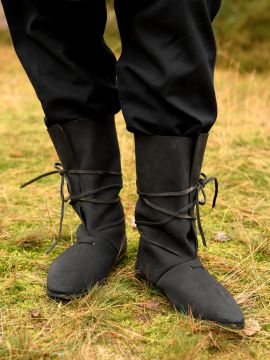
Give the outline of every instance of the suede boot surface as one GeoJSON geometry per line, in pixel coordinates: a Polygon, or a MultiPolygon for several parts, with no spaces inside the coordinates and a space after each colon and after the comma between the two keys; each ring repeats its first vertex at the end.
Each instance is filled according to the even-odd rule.
{"type": "MultiPolygon", "coordinates": [[[[217,180],[200,173],[208,135],[202,134],[197,138],[135,135],[137,182],[138,192],[140,197],[137,203],[135,215],[137,226],[141,236],[139,246],[136,266],[136,270],[139,276],[159,288],[167,297],[172,305],[181,311],[186,312],[192,311],[194,316],[223,324],[242,328],[244,324],[243,313],[229,292],[208,273],[197,256],[198,244],[195,223],[196,218],[204,243],[205,241],[200,220],[199,206],[204,204],[206,199],[204,189],[205,185],[213,180],[217,184],[217,180]],[[201,192],[204,200],[198,200],[201,192]]],[[[216,200],[217,192],[214,201],[216,200]]]]}
{"type": "Polygon", "coordinates": [[[83,223],[77,228],[77,242],[58,257],[51,266],[48,273],[47,286],[48,295],[57,298],[70,298],[83,294],[96,284],[102,283],[108,276],[113,266],[126,252],[126,244],[125,225],[123,208],[119,196],[119,192],[122,187],[122,181],[119,148],[115,128],[114,117],[99,120],[85,119],[69,122],[63,125],[54,125],[48,129],[49,133],[62,164],[63,170],[59,172],[62,177],[62,185],[65,178],[69,189],[70,197],[70,203],[83,223]]]}

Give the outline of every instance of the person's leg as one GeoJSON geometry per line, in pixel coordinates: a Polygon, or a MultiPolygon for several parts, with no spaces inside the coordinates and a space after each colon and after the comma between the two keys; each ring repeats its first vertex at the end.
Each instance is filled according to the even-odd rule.
{"type": "Polygon", "coordinates": [[[211,23],[220,6],[220,0],[169,0],[165,1],[157,0],[132,0],[128,1],[116,0],[116,9],[121,36],[123,49],[118,65],[118,83],[120,96],[128,130],[135,133],[158,135],[192,136],[209,131],[215,120],[217,111],[213,82],[213,75],[216,53],[216,48],[211,23]]]}
{"type": "Polygon", "coordinates": [[[115,57],[103,40],[104,29],[106,24],[106,9],[105,0],[56,0],[41,1],[37,0],[2,0],[13,41],[15,49],[33,85],[40,100],[46,116],[47,126],[87,117],[102,117],[115,114],[120,108],[117,89],[115,85],[115,57]]]}
{"type": "Polygon", "coordinates": [[[56,166],[55,173],[61,176],[62,215],[64,202],[64,180],[66,180],[70,194],[70,202],[82,222],[77,231],[77,243],[60,255],[52,265],[49,271],[47,285],[49,296],[61,298],[70,298],[85,292],[95,284],[106,279],[113,265],[124,254],[126,247],[124,214],[119,195],[122,184],[120,156],[113,115],[119,110],[119,103],[117,89],[115,85],[115,57],[104,43],[103,36],[106,20],[106,11],[105,0],[78,1],[60,0],[55,1],[25,0],[4,0],[3,3],[16,51],[36,91],[45,112],[48,131],[62,164],[56,166]]]}
{"type": "Polygon", "coordinates": [[[199,196],[208,182],[217,180],[200,174],[209,130],[216,120],[217,109],[213,84],[213,75],[216,53],[215,44],[211,23],[220,6],[220,0],[152,0],[148,1],[138,0],[116,0],[116,7],[123,46],[123,52],[118,65],[118,80],[120,97],[128,129],[135,134],[136,167],[139,198],[136,208],[135,218],[141,236],[136,266],[138,275],[161,289],[175,307],[186,312],[190,310],[198,317],[219,322],[225,325],[243,326],[243,314],[228,291],[206,271],[197,256],[198,242],[195,226],[196,218],[200,232],[205,243],[199,212],[199,196]]]}

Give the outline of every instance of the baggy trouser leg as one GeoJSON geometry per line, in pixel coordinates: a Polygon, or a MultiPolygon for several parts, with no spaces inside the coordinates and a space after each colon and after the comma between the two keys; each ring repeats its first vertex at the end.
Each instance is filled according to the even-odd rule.
{"type": "Polygon", "coordinates": [[[148,1],[140,0],[116,0],[116,9],[123,48],[117,67],[119,95],[128,130],[132,132],[155,135],[184,136],[191,136],[198,135],[202,132],[208,132],[216,119],[217,113],[216,101],[213,83],[213,76],[216,54],[216,46],[212,28],[212,22],[220,6],[220,0],[152,0],[148,1]]]}
{"type": "Polygon", "coordinates": [[[106,9],[105,0],[78,1],[60,0],[55,1],[51,0],[46,1],[34,0],[2,0],[3,5],[12,37],[15,49],[22,64],[38,96],[46,116],[46,125],[61,124],[70,121],[88,117],[99,119],[117,113],[120,109],[118,94],[115,82],[116,76],[115,71],[116,59],[105,43],[103,37],[106,21],[106,9]]]}

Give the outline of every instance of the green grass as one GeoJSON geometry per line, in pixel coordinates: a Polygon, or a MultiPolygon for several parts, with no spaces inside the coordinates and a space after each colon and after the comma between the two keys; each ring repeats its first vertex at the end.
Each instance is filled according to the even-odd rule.
{"type": "MultiPolygon", "coordinates": [[[[47,298],[45,285],[48,266],[58,254],[75,241],[74,234],[78,220],[68,205],[66,211],[63,241],[51,255],[44,255],[45,250],[54,241],[58,227],[60,204],[58,190],[60,180],[56,177],[45,180],[24,190],[19,190],[19,184],[49,169],[57,158],[42,121],[43,115],[32,90],[11,48],[2,44],[0,51],[5,55],[0,64],[0,209],[1,213],[0,222],[0,359],[127,359],[178,359],[193,360],[268,359],[270,355],[270,268],[270,226],[269,222],[270,204],[270,102],[269,75],[242,75],[232,70],[218,70],[216,77],[218,99],[220,106],[219,119],[211,134],[204,165],[204,172],[218,176],[220,183],[220,193],[217,209],[211,210],[209,204],[202,209],[203,223],[209,245],[207,249],[200,248],[200,254],[208,270],[227,286],[244,310],[247,321],[254,319],[259,323],[261,330],[249,337],[244,331],[232,331],[204,321],[198,321],[174,311],[158,291],[139,282],[134,275],[134,265],[139,235],[132,226],[134,205],[136,199],[133,142],[132,135],[126,132],[122,114],[117,115],[117,125],[121,149],[125,185],[122,195],[127,217],[129,248],[127,257],[117,267],[104,287],[96,288],[84,298],[68,303],[58,303],[47,298]],[[225,243],[213,242],[214,234],[221,229],[233,239],[225,243]],[[158,303],[157,310],[151,310],[148,305],[150,300],[158,303]],[[33,310],[37,310],[37,315],[33,317],[33,310]]],[[[207,189],[209,200],[213,189],[207,189]]]]}
{"type": "Polygon", "coordinates": [[[270,13],[270,2],[267,0],[225,0],[222,5],[221,10],[216,19],[214,25],[219,47],[219,62],[226,66],[230,65],[239,66],[241,70],[246,71],[256,70],[261,72],[270,70],[270,39],[269,35],[270,13]]]}

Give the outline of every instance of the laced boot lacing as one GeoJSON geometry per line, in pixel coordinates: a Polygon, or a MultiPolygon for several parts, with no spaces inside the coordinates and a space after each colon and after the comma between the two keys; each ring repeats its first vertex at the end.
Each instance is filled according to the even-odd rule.
{"type": "MultiPolygon", "coordinates": [[[[59,174],[61,177],[60,189],[61,205],[59,228],[58,234],[56,240],[49,248],[46,252],[47,253],[51,252],[59,242],[62,236],[62,232],[64,216],[65,204],[68,201],[71,205],[78,201],[93,203],[98,204],[115,204],[120,201],[120,197],[118,196],[112,199],[108,199],[86,198],[90,195],[97,194],[109,189],[122,189],[122,183],[117,183],[87,191],[77,195],[72,195],[72,185],[68,175],[72,174],[85,175],[113,175],[117,177],[121,177],[122,176],[121,172],[101,170],[64,170],[64,169],[61,163],[55,163],[54,166],[55,170],[45,173],[31,180],[20,186],[21,189],[45,177],[55,174],[59,174]],[[67,184],[68,194],[69,195],[65,196],[65,183],[67,184]]],[[[110,224],[106,224],[106,228],[112,226],[120,224],[125,220],[122,218],[118,221],[110,224]]]]}
{"type": "Polygon", "coordinates": [[[217,178],[212,176],[208,177],[203,173],[201,173],[201,176],[197,185],[189,188],[186,190],[174,192],[154,193],[147,193],[142,191],[138,188],[137,192],[142,200],[144,202],[153,209],[165,214],[169,215],[169,217],[161,221],[156,222],[136,220],[136,224],[146,225],[151,226],[161,226],[168,223],[175,218],[188,220],[195,221],[197,220],[199,230],[202,240],[204,246],[207,246],[205,237],[203,229],[201,222],[200,211],[200,205],[205,205],[207,200],[206,195],[204,189],[206,185],[213,181],[214,181],[215,185],[215,190],[212,204],[212,208],[214,208],[216,204],[216,200],[218,195],[218,182],[217,178]],[[196,191],[195,201],[184,207],[176,211],[169,210],[159,206],[155,204],[147,198],[164,197],[176,197],[188,195],[196,191]],[[196,217],[191,216],[188,212],[195,207],[196,209],[196,217]],[[200,192],[203,196],[203,200],[199,200],[200,192]]]}

